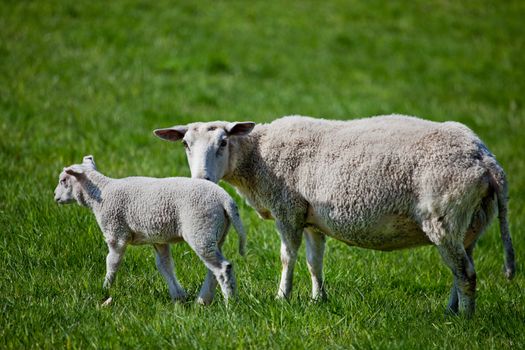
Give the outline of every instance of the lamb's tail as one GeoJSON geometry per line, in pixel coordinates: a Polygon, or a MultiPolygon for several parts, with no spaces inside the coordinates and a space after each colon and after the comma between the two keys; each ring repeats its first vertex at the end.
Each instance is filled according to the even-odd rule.
{"type": "Polygon", "coordinates": [[[237,206],[234,201],[230,198],[224,203],[224,209],[239,237],[239,252],[241,256],[245,256],[246,244],[246,233],[239,214],[237,206]]]}
{"type": "Polygon", "coordinates": [[[508,188],[505,174],[503,170],[492,155],[488,155],[484,157],[485,163],[488,167],[491,185],[494,189],[497,197],[498,212],[498,216],[500,227],[501,239],[504,247],[505,259],[504,274],[509,279],[513,279],[515,272],[515,256],[507,218],[508,206],[507,208],[508,196],[508,188]]]}

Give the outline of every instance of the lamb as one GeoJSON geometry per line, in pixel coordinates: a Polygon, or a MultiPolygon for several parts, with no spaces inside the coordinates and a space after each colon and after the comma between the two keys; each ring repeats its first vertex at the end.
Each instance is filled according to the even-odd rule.
{"type": "MultiPolygon", "coordinates": [[[[133,177],[114,179],[105,176],[97,171],[93,156],[85,156],[82,163],[64,168],[59,177],[59,183],[55,190],[55,201],[64,204],[75,202],[92,210],[102,231],[109,250],[106,261],[107,271],[103,286],[108,293],[120,264],[127,246],[132,245],[152,244],[156,251],[156,266],[168,284],[171,297],[175,301],[186,300],[187,294],[175,276],[173,263],[169,243],[187,242],[207,267],[207,274],[197,299],[200,304],[210,304],[213,299],[216,286],[218,281],[225,299],[235,296],[236,283],[232,265],[220,252],[231,222],[239,236],[239,253],[244,256],[246,235],[235,203],[225,190],[209,181],[185,178],[165,178],[133,177]]],[[[106,303],[112,302],[110,297],[106,303]]]]}
{"type": "Polygon", "coordinates": [[[352,246],[387,251],[432,244],[437,247],[445,263],[452,270],[454,281],[447,309],[449,313],[471,316],[475,309],[476,276],[472,256],[475,244],[498,210],[501,234],[506,256],[505,273],[510,280],[515,272],[514,252],[507,222],[507,183],[504,171],[480,139],[464,125],[454,122],[439,123],[401,115],[389,115],[346,121],[334,121],[298,116],[283,117],[268,124],[256,125],[252,122],[207,122],[154,130],[155,135],[169,141],[183,140],[192,176],[216,182],[222,179],[231,184],[264,219],[274,219],[281,238],[282,273],[277,298],[288,298],[291,292],[293,271],[303,234],[306,241],[307,262],[312,281],[312,298],[325,299],[322,271],[326,235],[352,246]]]}

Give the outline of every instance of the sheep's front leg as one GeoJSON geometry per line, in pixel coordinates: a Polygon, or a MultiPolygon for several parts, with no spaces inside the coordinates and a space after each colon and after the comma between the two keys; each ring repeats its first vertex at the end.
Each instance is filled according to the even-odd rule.
{"type": "Polygon", "coordinates": [[[161,274],[162,274],[168,285],[171,297],[174,301],[186,299],[187,295],[186,293],[178,281],[174,274],[174,266],[170,250],[169,244],[155,244],[154,247],[156,251],[156,265],[161,274]]]}
{"type": "Polygon", "coordinates": [[[326,240],[324,235],[315,231],[313,228],[306,228],[305,231],[306,249],[307,263],[309,271],[311,275],[312,285],[312,300],[321,300],[326,299],[326,295],[323,282],[323,259],[325,248],[325,242],[326,240]]]}
{"type": "Polygon", "coordinates": [[[281,249],[280,254],[282,266],[281,278],[279,288],[277,295],[277,299],[285,299],[289,298],[292,290],[294,268],[297,258],[297,254],[301,243],[302,233],[302,229],[299,230],[291,225],[288,225],[278,220],[276,224],[281,237],[281,249]]]}
{"type": "Polygon", "coordinates": [[[109,252],[106,258],[106,274],[103,285],[103,289],[109,294],[109,290],[113,283],[115,279],[116,273],[119,267],[126,248],[126,244],[121,242],[108,242],[108,246],[109,252]]]}

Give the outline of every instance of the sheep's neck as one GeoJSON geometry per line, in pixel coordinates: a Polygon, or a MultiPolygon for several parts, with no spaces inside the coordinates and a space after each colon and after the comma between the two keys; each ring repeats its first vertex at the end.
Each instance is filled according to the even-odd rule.
{"type": "Polygon", "coordinates": [[[263,124],[247,136],[237,138],[234,148],[230,154],[236,158],[231,159],[230,167],[231,171],[223,179],[235,187],[245,196],[250,200],[253,199],[254,193],[261,176],[260,171],[261,170],[256,168],[261,164],[260,154],[258,148],[259,140],[265,131],[263,124]]]}
{"type": "Polygon", "coordinates": [[[79,204],[88,207],[92,209],[96,209],[102,205],[102,196],[103,190],[107,185],[110,181],[110,179],[103,175],[97,172],[93,171],[86,174],[85,178],[80,182],[81,188],[76,194],[76,198],[79,204]]]}

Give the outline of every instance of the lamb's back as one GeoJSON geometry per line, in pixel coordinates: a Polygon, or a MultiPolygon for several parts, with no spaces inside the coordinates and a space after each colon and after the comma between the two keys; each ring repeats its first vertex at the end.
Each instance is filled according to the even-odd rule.
{"type": "Polygon", "coordinates": [[[208,181],[204,180],[174,177],[175,178],[167,178],[129,177],[115,180],[105,195],[106,216],[138,235],[150,236],[155,235],[165,235],[169,238],[174,235],[180,234],[182,224],[186,221],[200,219],[222,207],[225,191],[208,181]]]}

